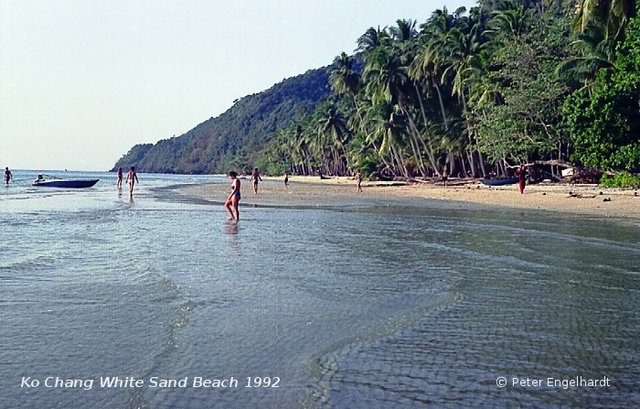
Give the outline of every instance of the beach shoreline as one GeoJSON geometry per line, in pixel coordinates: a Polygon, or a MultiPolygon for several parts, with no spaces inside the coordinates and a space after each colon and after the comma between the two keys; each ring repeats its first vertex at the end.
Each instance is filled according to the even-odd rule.
{"type": "MultiPolygon", "coordinates": [[[[528,185],[524,194],[519,194],[517,185],[491,187],[483,185],[478,181],[451,179],[447,187],[443,187],[441,182],[421,182],[417,183],[362,181],[363,193],[357,193],[355,180],[350,177],[323,179],[317,177],[289,176],[289,189],[284,186],[283,177],[264,177],[257,195],[253,193],[248,179],[243,179],[241,206],[298,207],[331,207],[379,205],[398,206],[406,205],[433,206],[455,209],[512,209],[557,212],[605,219],[618,219],[640,224],[640,193],[636,190],[603,188],[596,185],[576,185],[556,183],[528,185]]],[[[229,185],[217,183],[182,187],[180,193],[214,203],[223,203],[229,193],[229,185]]]]}

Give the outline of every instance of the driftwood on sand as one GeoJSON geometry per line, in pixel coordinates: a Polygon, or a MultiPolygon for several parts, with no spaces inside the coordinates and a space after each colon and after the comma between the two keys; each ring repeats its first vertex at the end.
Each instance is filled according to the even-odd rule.
{"type": "Polygon", "coordinates": [[[579,193],[569,192],[569,197],[577,198],[581,198],[592,199],[596,197],[596,195],[592,194],[585,194],[579,193]]]}

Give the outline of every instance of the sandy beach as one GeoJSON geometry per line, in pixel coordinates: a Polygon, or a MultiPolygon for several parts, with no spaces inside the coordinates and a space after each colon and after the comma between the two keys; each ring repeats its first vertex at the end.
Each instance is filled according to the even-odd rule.
{"type": "MultiPolygon", "coordinates": [[[[446,188],[441,183],[423,182],[416,183],[382,182],[362,181],[363,193],[357,193],[354,178],[321,179],[317,177],[291,176],[289,189],[285,189],[282,177],[265,177],[263,182],[259,184],[259,192],[256,196],[252,190],[251,181],[243,178],[241,205],[311,207],[378,204],[383,205],[420,205],[420,199],[426,199],[440,206],[455,208],[475,207],[480,206],[499,207],[570,213],[605,218],[617,218],[631,221],[635,224],[640,222],[640,194],[637,190],[607,189],[594,185],[546,184],[527,185],[524,195],[519,193],[517,185],[494,187],[488,187],[477,181],[451,180],[446,188]]],[[[229,189],[227,185],[200,185],[183,189],[183,193],[216,202],[224,202],[229,189]]]]}

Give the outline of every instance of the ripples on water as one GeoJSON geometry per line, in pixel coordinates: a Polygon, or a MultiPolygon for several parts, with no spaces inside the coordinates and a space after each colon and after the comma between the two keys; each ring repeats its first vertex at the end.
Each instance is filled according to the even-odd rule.
{"type": "Polygon", "coordinates": [[[81,192],[3,194],[0,212],[3,232],[0,244],[1,394],[7,407],[144,408],[271,407],[400,408],[439,407],[632,407],[640,405],[636,384],[639,378],[640,234],[635,228],[570,217],[522,212],[447,211],[412,207],[369,207],[334,209],[245,208],[241,225],[227,224],[221,206],[184,202],[162,186],[203,181],[174,177],[148,178],[131,203],[108,185],[81,192]],[[147,379],[152,376],[175,378],[200,376],[212,378],[260,376],[281,377],[280,388],[224,390],[184,388],[154,389],[19,389],[21,376],[83,378],[119,375],[147,379]],[[497,388],[497,376],[538,378],[611,377],[611,389],[497,388]]]}

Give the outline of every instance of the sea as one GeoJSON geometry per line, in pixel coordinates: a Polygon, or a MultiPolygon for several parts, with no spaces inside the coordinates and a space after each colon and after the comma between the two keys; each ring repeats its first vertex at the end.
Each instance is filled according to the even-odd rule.
{"type": "Polygon", "coordinates": [[[134,409],[141,408],[640,408],[640,230],[637,225],[585,216],[509,209],[449,208],[425,200],[369,201],[347,206],[297,207],[241,207],[242,221],[228,222],[220,198],[196,198],[180,193],[180,186],[230,182],[218,176],[140,174],[133,197],[117,189],[113,172],[15,171],[13,183],[0,189],[0,408],[134,409]],[[101,179],[89,189],[61,189],[30,186],[37,173],[101,179]]]}

